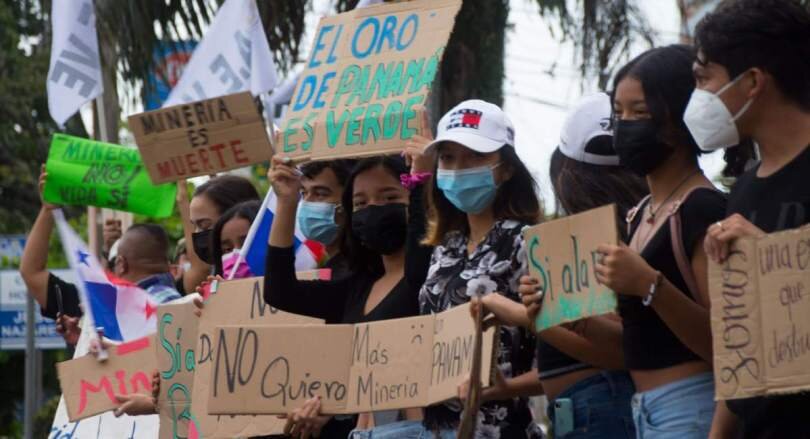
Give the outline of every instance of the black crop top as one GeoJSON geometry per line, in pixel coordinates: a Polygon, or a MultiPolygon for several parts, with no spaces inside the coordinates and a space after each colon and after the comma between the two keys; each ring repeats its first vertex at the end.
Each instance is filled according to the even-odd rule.
{"type": "MultiPolygon", "coordinates": [[[[626,367],[631,370],[641,370],[660,369],[700,359],[696,354],[683,344],[661,319],[652,307],[643,306],[641,297],[618,294],[618,307],[623,323],[623,346],[626,367]]],[[[702,245],[702,239],[710,225],[724,218],[726,203],[725,195],[715,190],[707,188],[701,188],[692,192],[680,205],[681,236],[686,254],[691,257],[696,245],[702,245]]],[[[655,269],[661,272],[666,279],[691,299],[695,300],[680,272],[674,254],[669,224],[665,223],[655,233],[641,253],[645,261],[655,269]]],[[[643,215],[639,213],[631,224],[631,236],[635,233],[643,215]]],[[[640,208],[647,207],[645,202],[640,208]]]]}

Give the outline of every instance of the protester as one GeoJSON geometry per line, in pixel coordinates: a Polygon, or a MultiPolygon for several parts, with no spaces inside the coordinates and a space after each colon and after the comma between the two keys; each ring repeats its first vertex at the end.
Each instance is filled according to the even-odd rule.
{"type": "Polygon", "coordinates": [[[600,245],[596,269],[597,279],[617,293],[623,329],[622,342],[626,367],[630,370],[637,392],[632,401],[633,415],[638,438],[705,438],[709,432],[714,412],[711,339],[706,256],[700,243],[708,226],[723,216],[725,198],[701,172],[697,159],[699,149],[683,122],[683,114],[695,83],[690,69],[695,53],[687,46],[673,45],[649,50],[622,67],[614,78],[614,146],[622,164],[647,179],[650,195],[629,213],[630,245],[600,245]]]}
{"type": "MultiPolygon", "coordinates": [[[[566,420],[571,419],[570,431],[554,428],[555,437],[635,438],[630,401],[634,391],[632,380],[626,372],[615,370],[624,368],[622,349],[614,349],[621,339],[621,323],[615,318],[599,316],[580,320],[572,324],[553,327],[539,333],[537,345],[537,367],[542,388],[549,401],[548,416],[553,427],[558,413],[566,420]],[[559,397],[573,401],[570,409],[565,407],[555,408],[555,402],[559,397]],[[608,342],[596,342],[577,333],[590,331],[608,342]]],[[[610,97],[603,92],[583,99],[568,116],[564,125],[560,144],[551,157],[550,175],[559,213],[575,214],[612,203],[617,205],[617,224],[623,224],[626,215],[647,193],[646,181],[620,165],[612,144],[610,97]]],[[[482,309],[493,313],[499,322],[511,325],[530,327],[539,310],[535,305],[530,317],[521,305],[496,293],[481,297],[482,309]]],[[[539,280],[525,275],[521,280],[520,293],[533,298],[539,280]]],[[[626,240],[626,228],[620,227],[619,234],[626,240]]],[[[475,316],[479,307],[475,299],[472,309],[475,316]]]]}
{"type": "MultiPolygon", "coordinates": [[[[428,147],[438,153],[438,163],[429,187],[429,228],[425,242],[435,247],[424,284],[418,296],[421,314],[437,313],[468,302],[472,296],[492,293],[501,294],[515,301],[519,300],[517,289],[520,276],[526,273],[526,257],[521,234],[522,227],[540,222],[541,212],[535,182],[514,150],[514,130],[508,118],[498,106],[478,100],[467,100],[449,111],[439,122],[437,139],[428,147]]],[[[537,393],[537,374],[531,371],[535,341],[525,328],[503,326],[500,330],[497,360],[498,383],[504,384],[483,390],[476,437],[540,437],[540,432],[533,420],[527,398],[518,396],[537,393]]],[[[461,406],[457,400],[426,408],[424,425],[428,431],[439,433],[442,438],[454,437],[460,418],[461,406]]]]}
{"type": "Polygon", "coordinates": [[[245,278],[253,276],[246,261],[239,258],[239,252],[246,239],[251,225],[258,214],[261,207],[261,201],[248,201],[237,204],[226,211],[217,221],[212,230],[212,256],[214,263],[214,274],[228,279],[237,263],[238,263],[233,279],[245,278]]]}
{"type": "Polygon", "coordinates": [[[189,204],[187,197],[187,190],[185,181],[178,182],[178,206],[184,227],[184,236],[186,243],[192,243],[187,248],[187,256],[191,263],[189,270],[184,273],[182,283],[178,283],[178,290],[184,293],[196,291],[196,287],[203,283],[212,272],[213,258],[211,252],[211,235],[213,226],[222,214],[230,208],[241,202],[261,199],[251,181],[242,177],[231,175],[222,175],[210,179],[195,189],[193,196],[189,204]]]}
{"type": "MultiPolygon", "coordinates": [[[[47,266],[49,241],[54,224],[52,210],[59,207],[44,202],[41,197],[47,176],[44,167],[39,179],[39,189],[42,206],[35,222],[28,236],[20,266],[20,273],[29,292],[40,305],[42,316],[55,319],[63,332],[68,344],[75,345],[79,337],[78,318],[82,315],[77,287],[59,278],[48,271],[47,266]]],[[[122,279],[136,284],[145,290],[159,303],[164,303],[180,297],[174,286],[174,282],[168,270],[168,238],[162,227],[152,224],[135,224],[129,228],[119,240],[117,254],[113,263],[112,274],[122,279]]]]}
{"type": "MultiPolygon", "coordinates": [[[[324,319],[328,323],[358,323],[418,315],[417,292],[421,284],[410,284],[408,271],[425,272],[430,256],[430,249],[420,245],[425,225],[421,184],[413,183],[410,192],[399,180],[409,171],[402,158],[390,156],[364,159],[357,163],[347,181],[341,204],[346,226],[342,234],[341,252],[348,261],[350,275],[330,281],[299,281],[295,278],[293,241],[295,220],[301,188],[301,173],[282,157],[275,156],[268,177],[277,196],[276,210],[270,234],[264,294],[267,303],[282,310],[324,319]]],[[[374,437],[404,437],[421,431],[422,410],[417,408],[364,414],[359,417],[355,437],[364,437],[373,426],[374,437]]],[[[351,422],[332,422],[321,432],[329,417],[318,416],[320,402],[315,398],[290,415],[287,431],[297,436],[346,437],[351,422]]],[[[416,148],[411,154],[412,160],[411,175],[419,175],[432,167],[432,160],[416,148]]]]}
{"type": "Polygon", "coordinates": [[[340,231],[346,220],[340,202],[348,178],[355,160],[333,160],[307,163],[301,166],[301,190],[302,199],[298,207],[297,220],[299,228],[306,238],[320,243],[325,246],[328,257],[323,268],[331,269],[333,278],[343,277],[349,273],[347,259],[340,251],[340,231]]]}
{"type": "MultiPolygon", "coordinates": [[[[727,218],[709,227],[705,242],[706,253],[716,262],[722,262],[729,253],[729,245],[739,238],[799,227],[810,223],[810,186],[807,179],[810,172],[810,48],[810,13],[807,7],[790,0],[740,0],[723,4],[699,23],[696,30],[697,60],[694,65],[696,87],[684,116],[685,122],[700,146],[707,150],[730,147],[741,141],[753,139],[759,147],[761,163],[741,176],[731,190],[726,212],[727,218]]],[[[740,436],[746,438],[810,437],[810,419],[807,415],[810,399],[807,393],[739,399],[719,404],[715,429],[718,437],[733,437],[737,419],[741,425],[740,436]],[[736,416],[727,413],[726,405],[736,416]]]]}

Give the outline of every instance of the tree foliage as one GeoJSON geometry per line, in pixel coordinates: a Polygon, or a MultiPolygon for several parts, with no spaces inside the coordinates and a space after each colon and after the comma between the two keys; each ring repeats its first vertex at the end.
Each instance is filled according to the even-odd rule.
{"type": "Polygon", "coordinates": [[[552,29],[558,28],[561,32],[560,39],[564,41],[570,41],[574,44],[583,82],[592,78],[598,78],[599,88],[604,90],[619,58],[628,54],[630,43],[639,38],[652,47],[654,32],[639,7],[637,0],[577,0],[573,1],[559,0],[535,0],[539,7],[541,16],[547,18],[552,29]]]}
{"type": "MultiPolygon", "coordinates": [[[[22,233],[29,229],[39,207],[39,202],[36,187],[40,164],[45,162],[51,135],[58,128],[49,116],[45,86],[49,62],[49,44],[44,37],[46,25],[35,2],[21,1],[0,3],[0,200],[0,233],[22,233]]],[[[67,123],[67,133],[86,137],[88,135],[77,115],[67,123]]]]}

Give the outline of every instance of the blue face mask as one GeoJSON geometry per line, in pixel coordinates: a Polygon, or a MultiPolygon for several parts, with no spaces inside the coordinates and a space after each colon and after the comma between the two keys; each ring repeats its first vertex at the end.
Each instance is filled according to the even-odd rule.
{"type": "Polygon", "coordinates": [[[335,221],[336,204],[324,202],[312,202],[302,201],[299,206],[297,216],[298,224],[304,236],[309,239],[328,245],[334,242],[338,232],[338,227],[335,221]]]}
{"type": "Polygon", "coordinates": [[[492,203],[497,193],[497,186],[494,181],[493,171],[500,163],[493,166],[487,166],[458,170],[451,170],[437,169],[437,187],[443,191],[446,198],[456,207],[466,213],[476,214],[481,212],[492,203]]]}

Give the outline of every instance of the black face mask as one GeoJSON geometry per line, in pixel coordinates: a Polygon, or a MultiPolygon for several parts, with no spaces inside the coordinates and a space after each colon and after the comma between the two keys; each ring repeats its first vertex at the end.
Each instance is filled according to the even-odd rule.
{"type": "Polygon", "coordinates": [[[615,150],[622,165],[641,176],[646,176],[664,162],[673,152],[673,148],[659,140],[657,127],[651,119],[643,119],[639,120],[619,120],[615,123],[613,141],[615,150]]]}
{"type": "Polygon", "coordinates": [[[192,233],[192,243],[194,251],[201,260],[207,264],[212,265],[211,249],[210,246],[212,229],[202,231],[192,233]]]}
{"type": "Polygon", "coordinates": [[[352,233],[360,240],[364,247],[379,254],[388,255],[394,253],[403,247],[406,238],[407,228],[406,205],[398,203],[382,205],[371,205],[352,213],[352,233]]]}

